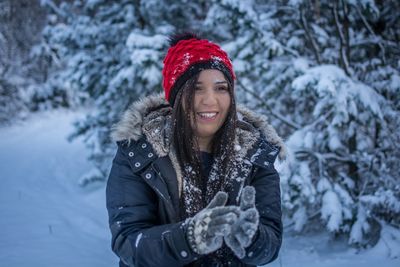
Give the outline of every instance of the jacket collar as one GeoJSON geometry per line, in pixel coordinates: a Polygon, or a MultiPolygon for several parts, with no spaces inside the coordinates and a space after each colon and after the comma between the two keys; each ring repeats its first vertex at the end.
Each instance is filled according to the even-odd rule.
{"type": "MultiPolygon", "coordinates": [[[[119,122],[113,126],[111,135],[112,141],[120,141],[127,140],[129,144],[132,141],[137,141],[145,135],[149,143],[153,146],[154,150],[159,157],[166,156],[170,151],[169,141],[170,125],[170,121],[172,110],[170,106],[161,93],[151,95],[141,99],[131,104],[127,110],[123,114],[119,122]]],[[[254,145],[261,136],[271,145],[279,150],[279,158],[283,160],[286,156],[286,150],[283,142],[276,132],[274,128],[270,125],[266,116],[257,114],[238,104],[237,110],[239,119],[235,143],[235,148],[239,156],[244,156],[254,145]]]]}

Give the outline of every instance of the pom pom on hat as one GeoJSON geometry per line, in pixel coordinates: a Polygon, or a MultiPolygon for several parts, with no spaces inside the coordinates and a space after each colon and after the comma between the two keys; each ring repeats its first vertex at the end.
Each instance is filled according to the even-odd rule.
{"type": "Polygon", "coordinates": [[[179,90],[187,80],[201,71],[207,69],[216,69],[223,72],[232,84],[235,77],[232,64],[226,52],[221,49],[217,44],[213,43],[208,40],[199,38],[196,34],[190,33],[184,33],[182,34],[175,34],[169,38],[170,46],[164,60],[164,66],[162,71],[163,79],[163,86],[166,98],[173,107],[175,98],[179,90]]]}
{"type": "Polygon", "coordinates": [[[169,46],[172,47],[176,45],[179,41],[184,40],[194,39],[201,40],[201,39],[197,34],[190,32],[185,32],[181,33],[176,33],[170,36],[169,39],[169,46]]]}

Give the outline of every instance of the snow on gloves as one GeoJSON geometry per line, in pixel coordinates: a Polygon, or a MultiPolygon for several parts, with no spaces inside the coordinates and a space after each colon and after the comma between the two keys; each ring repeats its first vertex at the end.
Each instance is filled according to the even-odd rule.
{"type": "Polygon", "coordinates": [[[227,193],[221,191],[216,194],[207,207],[200,211],[193,217],[188,219],[188,226],[186,234],[187,235],[187,239],[193,251],[199,254],[207,254],[219,249],[222,245],[224,236],[229,234],[233,225],[237,220],[238,206],[225,206],[228,198],[227,193]]]}
{"type": "Polygon", "coordinates": [[[200,211],[193,217],[188,219],[187,238],[190,245],[193,251],[199,254],[207,254],[213,252],[221,247],[224,239],[226,244],[238,258],[242,259],[245,255],[245,250],[252,242],[252,240],[258,228],[259,220],[259,214],[255,206],[255,189],[251,186],[247,186],[243,188],[240,200],[240,207],[236,206],[225,206],[228,198],[227,193],[221,191],[216,194],[207,207],[200,211]]]}
{"type": "Polygon", "coordinates": [[[255,188],[251,186],[247,186],[243,188],[240,201],[240,206],[238,219],[236,221],[232,226],[231,230],[224,238],[226,245],[233,251],[236,256],[240,259],[244,258],[245,254],[245,249],[250,245],[255,234],[257,230],[259,222],[259,214],[255,206],[255,188]]]}

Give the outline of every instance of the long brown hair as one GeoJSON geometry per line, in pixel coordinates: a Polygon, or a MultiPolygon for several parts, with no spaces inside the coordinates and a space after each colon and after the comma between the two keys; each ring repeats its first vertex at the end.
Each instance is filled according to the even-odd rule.
{"type": "MultiPolygon", "coordinates": [[[[198,73],[186,81],[182,88],[179,88],[173,108],[172,116],[173,126],[173,143],[181,169],[183,170],[189,165],[194,172],[188,172],[189,175],[193,173],[191,179],[199,186],[202,182],[202,170],[201,165],[200,152],[196,137],[191,122],[191,117],[196,118],[194,107],[194,97],[196,85],[199,75],[198,73]],[[182,106],[185,102],[185,108],[182,106]]],[[[234,94],[234,86],[224,74],[226,80],[228,84],[228,89],[231,99],[231,101],[227,116],[223,124],[213,138],[211,146],[213,157],[221,160],[221,167],[220,174],[226,176],[229,169],[229,165],[234,154],[234,141],[237,118],[236,109],[236,104],[234,94]]]]}

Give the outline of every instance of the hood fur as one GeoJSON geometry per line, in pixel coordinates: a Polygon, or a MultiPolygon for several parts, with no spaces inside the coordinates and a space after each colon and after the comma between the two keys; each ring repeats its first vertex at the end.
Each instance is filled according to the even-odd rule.
{"type": "MultiPolygon", "coordinates": [[[[127,140],[128,142],[139,140],[144,134],[159,156],[165,156],[169,152],[168,140],[166,141],[168,134],[163,131],[170,118],[172,110],[162,93],[147,96],[131,104],[127,110],[123,114],[119,122],[113,126],[111,135],[112,141],[118,141],[127,140]]],[[[246,145],[249,140],[252,145],[261,133],[265,136],[266,140],[271,144],[280,148],[279,157],[282,161],[286,156],[286,149],[284,145],[283,140],[279,137],[274,128],[270,125],[266,116],[257,114],[239,104],[237,108],[239,122],[238,123],[238,141],[239,145],[246,145]]]]}

